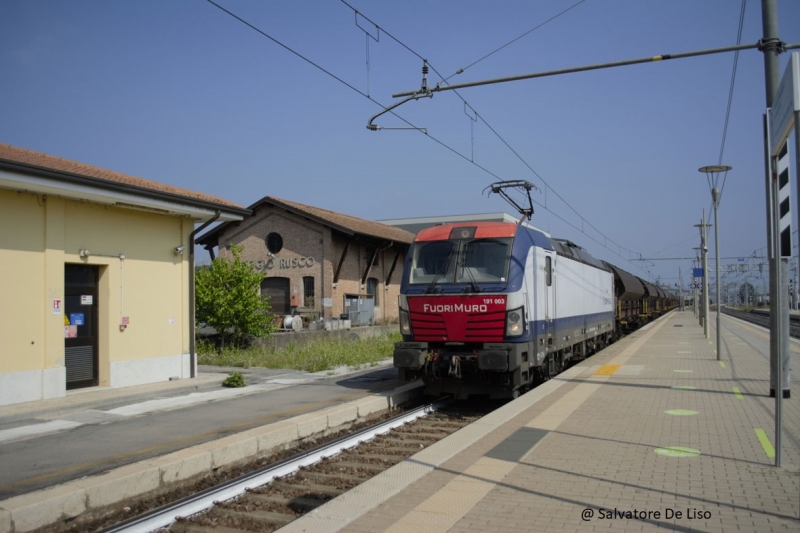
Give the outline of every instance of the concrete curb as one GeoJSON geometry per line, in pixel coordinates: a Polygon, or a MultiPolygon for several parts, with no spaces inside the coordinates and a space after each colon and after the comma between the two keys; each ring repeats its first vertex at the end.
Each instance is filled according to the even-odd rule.
{"type": "Polygon", "coordinates": [[[101,512],[108,507],[132,499],[166,492],[176,487],[179,483],[220,467],[233,465],[280,450],[301,439],[337,429],[346,424],[396,406],[422,395],[422,383],[412,383],[382,394],[370,396],[246,431],[165,455],[124,466],[100,475],[87,477],[52,487],[0,501],[0,533],[25,533],[43,529],[63,521],[73,519],[85,513],[101,512]]]}

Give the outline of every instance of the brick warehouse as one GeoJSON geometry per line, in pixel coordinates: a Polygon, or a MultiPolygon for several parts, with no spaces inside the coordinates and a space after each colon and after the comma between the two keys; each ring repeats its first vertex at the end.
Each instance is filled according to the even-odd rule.
{"type": "Polygon", "coordinates": [[[243,247],[241,258],[251,263],[255,269],[265,275],[261,285],[262,294],[270,295],[273,312],[277,315],[296,313],[311,318],[317,317],[330,318],[348,314],[355,325],[397,320],[399,287],[406,253],[415,235],[402,229],[336,212],[273,197],[267,195],[249,207],[253,214],[238,222],[225,222],[196,240],[214,256],[214,247],[222,258],[232,258],[230,248],[233,243],[243,247]]]}

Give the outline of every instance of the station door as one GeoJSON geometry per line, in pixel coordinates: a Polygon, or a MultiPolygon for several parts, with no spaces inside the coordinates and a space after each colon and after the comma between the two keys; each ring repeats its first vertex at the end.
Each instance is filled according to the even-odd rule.
{"type": "Polygon", "coordinates": [[[66,389],[73,389],[98,385],[98,266],[75,264],[65,264],[64,321],[66,381],[66,389]]]}

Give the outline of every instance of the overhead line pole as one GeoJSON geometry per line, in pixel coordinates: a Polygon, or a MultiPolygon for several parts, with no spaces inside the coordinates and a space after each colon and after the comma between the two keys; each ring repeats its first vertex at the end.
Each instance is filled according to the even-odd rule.
{"type": "MultiPolygon", "coordinates": [[[[783,292],[786,269],[780,252],[777,204],[777,183],[773,183],[773,169],[769,128],[769,115],[765,114],[764,133],[767,215],[767,231],[769,247],[770,309],[770,395],[775,397],[775,466],[781,466],[782,456],[782,398],[783,394],[782,373],[783,354],[788,345],[788,310],[783,292]]],[[[763,37],[760,48],[764,55],[766,109],[771,109],[777,96],[780,80],[780,69],[779,54],[783,52],[784,47],[778,36],[778,22],[776,0],[761,0],[763,37]]]]}
{"type": "MultiPolygon", "coordinates": [[[[722,53],[759,48],[760,43],[755,43],[689,52],[673,54],[667,54],[600,64],[534,73],[493,79],[442,86],[438,84],[428,91],[432,92],[438,92],[492,84],[537,78],[572,73],[654,62],[722,53]]],[[[419,91],[407,91],[391,95],[395,98],[414,95],[419,91]]]]}

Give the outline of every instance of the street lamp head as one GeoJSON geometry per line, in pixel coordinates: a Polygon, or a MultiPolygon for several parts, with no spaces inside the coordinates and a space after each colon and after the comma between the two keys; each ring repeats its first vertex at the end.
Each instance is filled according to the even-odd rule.
{"type": "Polygon", "coordinates": [[[713,173],[727,172],[733,168],[731,166],[723,165],[712,165],[710,166],[705,166],[700,168],[698,171],[706,174],[713,173]]]}
{"type": "Polygon", "coordinates": [[[728,171],[732,169],[732,166],[722,165],[713,165],[709,166],[705,166],[698,169],[698,170],[706,175],[711,192],[715,210],[719,203],[721,196],[722,190],[718,187],[719,183],[719,177],[720,173],[724,173],[726,177],[728,171]]]}

